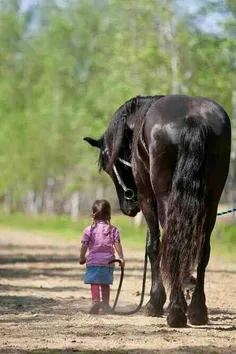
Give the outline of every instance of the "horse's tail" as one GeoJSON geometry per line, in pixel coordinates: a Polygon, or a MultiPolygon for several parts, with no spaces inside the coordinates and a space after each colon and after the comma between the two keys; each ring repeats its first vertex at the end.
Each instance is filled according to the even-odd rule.
{"type": "Polygon", "coordinates": [[[181,133],[176,168],[173,176],[172,187],[168,202],[167,216],[163,232],[163,236],[161,258],[161,263],[163,279],[170,284],[182,287],[185,280],[190,276],[199,260],[205,237],[205,226],[207,209],[206,200],[207,196],[206,175],[206,158],[207,138],[210,131],[203,119],[197,116],[188,116],[185,120],[185,124],[181,133]]]}

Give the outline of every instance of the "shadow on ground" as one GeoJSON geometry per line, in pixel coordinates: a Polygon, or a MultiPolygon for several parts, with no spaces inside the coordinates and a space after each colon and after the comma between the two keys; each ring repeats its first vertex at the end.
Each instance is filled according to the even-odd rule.
{"type": "Polygon", "coordinates": [[[152,350],[144,349],[134,349],[130,350],[123,349],[119,350],[115,349],[101,350],[86,350],[73,348],[61,350],[62,349],[52,349],[42,348],[34,350],[26,351],[28,350],[14,349],[9,348],[0,349],[0,354],[61,354],[105,354],[152,354],[156,353],[171,354],[218,354],[222,353],[227,354],[231,354],[236,352],[236,345],[229,348],[222,348],[214,346],[207,346],[185,347],[181,347],[173,349],[156,349],[152,350]]]}

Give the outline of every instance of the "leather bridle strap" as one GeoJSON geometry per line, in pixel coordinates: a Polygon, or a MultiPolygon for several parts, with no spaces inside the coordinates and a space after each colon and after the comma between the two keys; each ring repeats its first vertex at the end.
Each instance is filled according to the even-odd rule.
{"type": "MultiPolygon", "coordinates": [[[[133,199],[135,195],[132,189],[128,188],[125,184],[118,172],[116,167],[114,163],[112,167],[112,168],[114,172],[116,177],[119,184],[123,190],[124,191],[124,195],[125,199],[130,200],[132,200],[133,199]]],[[[125,165],[131,168],[132,167],[131,163],[126,161],[121,158],[118,158],[119,161],[125,165]]],[[[108,155],[108,148],[105,148],[102,152],[103,155],[106,154],[108,155]]]]}

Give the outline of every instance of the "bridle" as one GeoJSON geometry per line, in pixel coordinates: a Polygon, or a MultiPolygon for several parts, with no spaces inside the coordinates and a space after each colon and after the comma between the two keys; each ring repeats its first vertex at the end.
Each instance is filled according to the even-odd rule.
{"type": "MultiPolygon", "coordinates": [[[[119,184],[123,190],[124,192],[124,198],[127,200],[133,200],[135,196],[135,195],[134,191],[126,186],[119,173],[118,172],[116,167],[114,163],[112,167],[112,168],[119,184]]],[[[119,161],[125,165],[131,168],[132,168],[132,166],[130,162],[126,161],[121,158],[118,158],[119,161]]],[[[107,154],[109,157],[108,151],[108,147],[101,151],[102,155],[107,154]]]]}

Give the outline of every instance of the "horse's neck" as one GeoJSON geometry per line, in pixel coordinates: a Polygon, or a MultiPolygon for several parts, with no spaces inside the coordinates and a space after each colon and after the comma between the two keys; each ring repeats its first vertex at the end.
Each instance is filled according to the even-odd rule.
{"type": "Polygon", "coordinates": [[[156,101],[165,96],[161,95],[156,95],[154,96],[138,96],[136,99],[137,105],[137,109],[141,109],[142,107],[149,106],[156,101]]]}
{"type": "Polygon", "coordinates": [[[137,121],[143,120],[147,112],[150,107],[160,96],[149,96],[147,97],[141,97],[137,99],[136,108],[134,112],[128,117],[127,122],[128,126],[133,130],[135,125],[137,121]]]}
{"type": "Polygon", "coordinates": [[[145,117],[146,114],[151,105],[162,97],[164,96],[147,96],[145,97],[141,97],[137,98],[136,110],[135,111],[135,116],[141,117],[145,117]]]}

